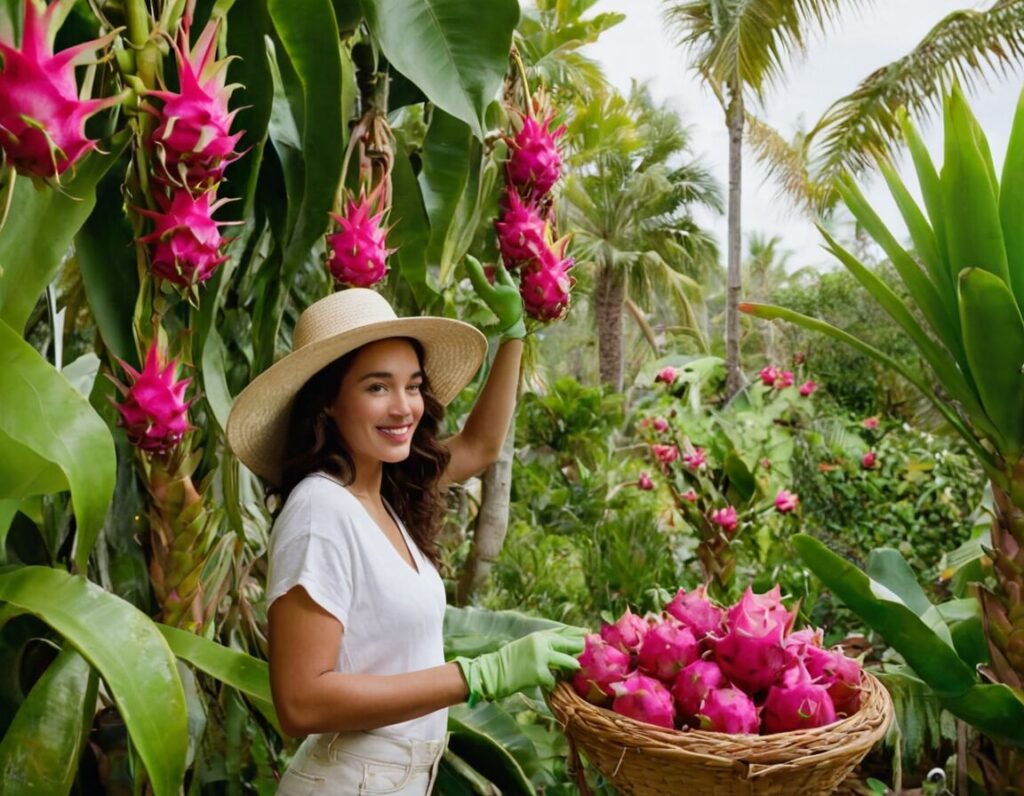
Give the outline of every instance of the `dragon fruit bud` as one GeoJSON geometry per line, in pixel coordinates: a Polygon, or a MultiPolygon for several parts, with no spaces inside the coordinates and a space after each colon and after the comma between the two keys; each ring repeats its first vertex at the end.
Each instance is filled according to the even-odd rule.
{"type": "Polygon", "coordinates": [[[735,507],[731,506],[715,510],[711,513],[709,518],[711,522],[720,526],[725,533],[730,534],[735,533],[738,523],[738,519],[735,507]]]}
{"type": "Polygon", "coordinates": [[[690,469],[695,471],[704,467],[706,463],[706,452],[703,448],[697,447],[691,452],[685,453],[682,458],[685,465],[690,469]]]}
{"type": "Polygon", "coordinates": [[[628,653],[633,653],[637,652],[649,628],[648,624],[642,617],[634,615],[628,607],[614,624],[601,624],[600,635],[605,641],[622,651],[628,653]]]}
{"type": "Polygon", "coordinates": [[[778,493],[774,501],[774,505],[777,511],[781,513],[788,513],[794,511],[797,507],[799,503],[799,499],[797,495],[782,488],[778,493]]]}
{"type": "Polygon", "coordinates": [[[349,196],[343,215],[330,214],[340,227],[339,231],[327,236],[327,265],[333,277],[340,283],[355,287],[369,287],[383,279],[388,271],[386,259],[395,250],[386,248],[387,229],[382,224],[384,211],[372,214],[376,192],[368,196],[361,194],[358,201],[349,196]]]}
{"type": "Polygon", "coordinates": [[[779,375],[778,369],[773,366],[767,366],[758,373],[763,385],[767,387],[773,387],[779,375]]]}
{"type": "Polygon", "coordinates": [[[507,192],[504,210],[499,220],[495,223],[500,251],[506,267],[510,269],[537,258],[547,245],[545,237],[547,224],[535,208],[523,202],[515,190],[510,187],[507,192]]]}
{"type": "Polygon", "coordinates": [[[725,687],[711,690],[706,695],[696,715],[702,730],[733,734],[757,734],[759,729],[759,720],[757,708],[751,698],[744,692],[734,687],[725,687]]]}
{"type": "Polygon", "coordinates": [[[127,92],[102,99],[80,100],[74,72],[76,66],[95,60],[95,51],[108,45],[118,32],[54,53],[53,46],[57,28],[67,12],[67,2],[52,2],[41,12],[37,0],[25,0],[24,24],[20,49],[11,41],[0,40],[0,147],[7,159],[20,173],[43,178],[57,177],[95,147],[97,142],[86,137],[84,128],[87,119],[101,110],[119,103],[127,96],[127,92]]]}
{"type": "Polygon", "coordinates": [[[671,690],[678,704],[681,714],[687,717],[695,716],[708,693],[713,690],[727,687],[728,683],[720,668],[714,661],[699,659],[690,663],[680,671],[671,690]]]}
{"type": "Polygon", "coordinates": [[[655,484],[646,471],[641,472],[637,480],[637,487],[642,490],[647,491],[653,490],[655,488],[655,484]]]}
{"type": "Polygon", "coordinates": [[[785,648],[783,639],[792,620],[787,613],[783,619],[769,607],[755,603],[750,597],[763,597],[767,595],[756,595],[748,588],[743,601],[729,609],[727,617],[727,632],[720,638],[714,640],[713,647],[716,661],[732,683],[750,694],[759,693],[775,683],[783,673],[795,656],[785,648]]]}
{"type": "Polygon", "coordinates": [[[661,382],[671,386],[677,379],[679,375],[679,371],[675,368],[671,366],[666,366],[659,371],[655,378],[655,382],[661,382]]]}
{"type": "Polygon", "coordinates": [[[158,453],[165,453],[180,443],[183,436],[190,428],[186,414],[191,402],[184,401],[184,395],[191,379],[175,381],[177,362],[171,359],[162,370],[157,344],[153,342],[147,354],[143,369],[140,373],[123,361],[118,360],[132,383],[127,387],[116,380],[112,379],[124,398],[122,402],[114,402],[120,416],[118,425],[126,430],[127,437],[132,444],[146,451],[158,453]]]}
{"type": "Polygon", "coordinates": [[[656,432],[663,432],[667,431],[669,427],[669,423],[665,418],[661,417],[656,417],[652,422],[652,426],[656,432]]]}
{"type": "Polygon", "coordinates": [[[670,729],[674,728],[675,716],[675,705],[670,691],[660,681],[637,672],[633,672],[620,682],[611,685],[615,695],[612,707],[613,711],[631,718],[670,729]]]}
{"type": "Polygon", "coordinates": [[[692,631],[671,618],[652,625],[647,631],[638,651],[638,659],[640,668],[663,681],[674,681],[681,669],[698,658],[700,653],[699,644],[692,631]]]}
{"type": "Polygon", "coordinates": [[[666,612],[690,628],[696,638],[700,641],[710,634],[717,632],[721,626],[724,614],[724,610],[708,600],[706,585],[702,584],[688,593],[684,589],[680,588],[677,593],[665,607],[666,612]]]}
{"type": "Polygon", "coordinates": [[[220,234],[219,228],[232,222],[216,222],[212,214],[229,199],[211,203],[212,191],[194,197],[187,189],[179,188],[173,191],[169,199],[162,193],[156,193],[157,202],[162,206],[162,213],[141,208],[137,212],[154,220],[154,230],[149,234],[138,239],[142,242],[151,244],[151,270],[155,276],[181,286],[190,287],[200,284],[208,279],[219,265],[229,258],[221,252],[226,241],[220,234]]]}
{"type": "Polygon", "coordinates": [[[679,454],[678,447],[671,445],[657,443],[650,446],[650,450],[655,457],[661,464],[666,465],[675,461],[679,454]]]}
{"type": "Polygon", "coordinates": [[[539,199],[548,193],[560,177],[562,163],[556,140],[566,132],[564,124],[553,131],[548,128],[554,116],[550,116],[542,122],[531,116],[524,116],[521,128],[510,141],[511,153],[506,165],[508,180],[524,195],[539,199]]]}
{"type": "Polygon", "coordinates": [[[160,120],[151,140],[165,173],[172,182],[199,191],[209,190],[221,180],[227,165],[239,157],[235,148],[243,132],[231,134],[230,129],[237,111],[228,111],[228,99],[238,85],[225,85],[229,59],[214,61],[219,23],[219,18],[210,20],[188,56],[188,29],[182,29],[181,39],[174,47],[178,68],[179,93],[164,90],[147,92],[149,96],[163,101],[160,111],[147,107],[160,120]]]}
{"type": "Polygon", "coordinates": [[[561,319],[567,314],[570,300],[570,291],[576,280],[567,274],[574,264],[573,258],[564,258],[564,252],[568,239],[564,238],[550,247],[544,246],[537,257],[522,266],[520,289],[524,304],[524,310],[530,317],[543,321],[551,321],[561,319]]]}
{"type": "Polygon", "coordinates": [[[815,682],[807,671],[802,662],[797,661],[796,665],[789,670],[782,683],[771,687],[768,692],[763,708],[764,727],[766,734],[819,727],[836,721],[836,710],[825,686],[815,682]]]}
{"type": "Polygon", "coordinates": [[[585,641],[585,649],[578,659],[582,667],[573,676],[573,686],[579,695],[592,702],[599,703],[614,695],[611,685],[625,678],[631,669],[631,658],[629,654],[622,651],[603,640],[597,633],[587,635],[585,641]]]}

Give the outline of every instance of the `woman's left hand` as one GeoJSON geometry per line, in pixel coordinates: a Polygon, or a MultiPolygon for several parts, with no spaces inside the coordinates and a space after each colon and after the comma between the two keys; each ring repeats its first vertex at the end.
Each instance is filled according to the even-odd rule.
{"type": "Polygon", "coordinates": [[[513,339],[523,339],[526,335],[522,300],[518,288],[509,273],[500,262],[495,265],[495,281],[493,285],[489,282],[479,261],[467,254],[466,261],[467,272],[476,292],[492,312],[497,316],[501,330],[499,335],[502,342],[513,339]]]}

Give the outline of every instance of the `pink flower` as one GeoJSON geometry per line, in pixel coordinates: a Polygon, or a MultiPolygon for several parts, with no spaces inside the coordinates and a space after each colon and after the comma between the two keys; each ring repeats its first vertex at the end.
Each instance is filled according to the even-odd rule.
{"type": "Polygon", "coordinates": [[[659,432],[663,432],[668,430],[669,425],[666,419],[662,417],[657,417],[652,421],[652,425],[655,430],[659,432]]]}
{"type": "Polygon", "coordinates": [[[674,384],[678,377],[678,370],[675,368],[670,366],[666,366],[659,371],[655,379],[655,382],[662,382],[668,385],[674,384]]]}
{"type": "Polygon", "coordinates": [[[678,458],[678,449],[675,445],[654,444],[650,446],[651,451],[661,464],[669,464],[678,458]]]}
{"type": "Polygon", "coordinates": [[[798,507],[799,499],[797,495],[782,488],[778,493],[774,502],[775,508],[781,513],[789,513],[798,507]]]}
{"type": "Polygon", "coordinates": [[[773,366],[767,366],[760,371],[759,374],[763,385],[767,387],[773,387],[779,374],[778,370],[773,366]]]}
{"type": "Polygon", "coordinates": [[[693,470],[701,469],[706,462],[706,453],[704,449],[698,447],[694,449],[693,453],[687,453],[683,455],[683,461],[686,466],[693,470]]]}
{"type": "Polygon", "coordinates": [[[799,394],[804,397],[807,397],[811,395],[817,390],[818,386],[813,380],[808,380],[799,387],[799,394]]]}
{"type": "Polygon", "coordinates": [[[780,371],[774,385],[776,389],[781,389],[792,386],[794,381],[793,371],[785,370],[787,371],[780,371]]]}
{"type": "Polygon", "coordinates": [[[638,488],[645,491],[654,490],[654,483],[647,472],[641,472],[637,482],[638,488]]]}
{"type": "Polygon", "coordinates": [[[687,492],[681,494],[680,497],[685,500],[689,502],[695,502],[698,500],[698,496],[694,489],[690,488],[687,492]]]}
{"type": "Polygon", "coordinates": [[[716,510],[710,516],[710,520],[721,527],[726,533],[731,534],[735,532],[738,523],[736,510],[732,505],[728,507],[716,510]]]}
{"type": "Polygon", "coordinates": [[[876,429],[879,424],[879,418],[876,416],[871,416],[866,418],[862,421],[862,425],[865,429],[872,430],[876,429]]]}
{"type": "Polygon", "coordinates": [[[862,456],[861,464],[864,469],[874,469],[877,461],[877,454],[873,451],[869,451],[862,456]]]}

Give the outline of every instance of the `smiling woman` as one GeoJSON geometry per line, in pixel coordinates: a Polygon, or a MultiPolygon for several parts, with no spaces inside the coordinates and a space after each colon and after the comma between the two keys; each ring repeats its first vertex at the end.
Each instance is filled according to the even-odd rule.
{"type": "Polygon", "coordinates": [[[227,427],[228,440],[241,461],[269,481],[285,500],[272,530],[268,587],[271,690],[282,728],[291,735],[309,735],[284,776],[279,793],[430,793],[446,740],[447,707],[466,700],[493,699],[555,680],[550,667],[578,668],[574,656],[583,648],[582,631],[533,633],[481,658],[444,663],[442,632],[445,600],[435,541],[446,486],[481,471],[497,457],[514,409],[523,334],[522,306],[515,286],[489,285],[476,261],[469,265],[478,291],[508,324],[486,382],[462,432],[442,441],[437,436],[446,404],[464,387],[481,363],[487,346],[483,335],[468,324],[445,318],[398,318],[380,294],[357,288],[341,291],[308,307],[296,327],[292,353],[258,376],[235,401],[227,427]]]}

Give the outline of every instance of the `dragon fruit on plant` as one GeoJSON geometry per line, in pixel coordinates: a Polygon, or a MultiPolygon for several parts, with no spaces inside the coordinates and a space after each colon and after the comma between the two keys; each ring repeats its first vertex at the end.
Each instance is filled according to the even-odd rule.
{"type": "Polygon", "coordinates": [[[837,720],[836,710],[826,687],[816,682],[800,660],[786,672],[781,683],[770,688],[764,702],[763,711],[764,728],[766,733],[774,733],[825,726],[837,720]]]}
{"type": "Polygon", "coordinates": [[[641,669],[663,681],[674,681],[681,669],[698,658],[700,654],[699,644],[692,631],[672,617],[649,627],[638,650],[638,661],[641,669]]]}
{"type": "Polygon", "coordinates": [[[724,615],[723,609],[714,604],[707,596],[707,588],[705,583],[688,592],[680,588],[677,593],[665,607],[665,611],[690,628],[697,640],[701,641],[710,634],[716,633],[720,629],[724,615]]]}
{"type": "Polygon", "coordinates": [[[523,202],[517,191],[510,187],[507,191],[501,217],[495,224],[499,246],[504,263],[508,269],[513,269],[540,256],[543,250],[547,247],[546,238],[547,223],[535,207],[523,202]]]}
{"type": "Polygon", "coordinates": [[[625,653],[633,653],[637,652],[649,628],[649,624],[641,617],[633,614],[628,607],[614,624],[602,624],[600,631],[601,637],[607,642],[625,653]]]}
{"type": "Polygon", "coordinates": [[[620,714],[638,720],[670,729],[674,728],[675,716],[675,705],[671,692],[659,680],[634,671],[621,681],[611,685],[615,695],[611,710],[620,714]]]}
{"type": "Polygon", "coordinates": [[[760,724],[757,707],[752,699],[740,689],[730,686],[709,691],[696,714],[702,730],[734,734],[757,734],[760,724]]]}
{"type": "Polygon", "coordinates": [[[234,222],[217,222],[212,217],[217,208],[229,200],[222,200],[211,203],[213,191],[194,196],[185,188],[175,188],[169,199],[161,191],[154,194],[162,209],[162,213],[141,208],[137,212],[154,220],[153,232],[140,238],[140,242],[152,244],[150,261],[153,274],[172,283],[187,287],[198,285],[210,277],[218,265],[229,259],[221,252],[226,240],[220,235],[219,227],[234,222]]]}
{"type": "Polygon", "coordinates": [[[209,190],[221,180],[227,166],[240,155],[234,150],[243,132],[231,133],[230,128],[239,109],[228,111],[228,100],[238,85],[225,85],[229,60],[214,61],[219,19],[213,19],[206,25],[189,56],[187,29],[183,29],[181,41],[174,45],[177,60],[180,91],[154,90],[147,94],[164,102],[159,110],[147,107],[160,121],[150,139],[166,176],[174,183],[198,191],[209,190]]]}
{"type": "Polygon", "coordinates": [[[553,131],[549,129],[553,115],[541,121],[530,115],[523,115],[521,128],[509,141],[511,153],[506,165],[508,181],[523,195],[536,200],[546,196],[560,177],[562,161],[558,148],[557,139],[565,133],[566,127],[562,125],[553,131]]]}
{"type": "Polygon", "coordinates": [[[131,383],[129,387],[110,377],[124,398],[114,404],[120,414],[119,426],[125,429],[129,441],[142,450],[154,453],[166,453],[180,443],[183,436],[190,428],[187,415],[190,402],[184,400],[184,395],[191,379],[176,380],[177,362],[172,359],[163,367],[156,342],[149,347],[143,369],[140,373],[123,361],[119,360],[131,383]]]}
{"type": "Polygon", "coordinates": [[[563,256],[568,238],[564,238],[550,247],[544,246],[537,257],[522,266],[520,290],[523,300],[525,312],[531,317],[543,321],[551,321],[563,318],[568,310],[570,299],[570,291],[576,280],[567,274],[573,265],[573,259],[563,256]]]}
{"type": "Polygon", "coordinates": [[[585,649],[578,659],[581,667],[573,676],[573,685],[578,694],[592,702],[599,703],[614,695],[611,685],[625,678],[631,669],[631,656],[605,641],[600,634],[587,634],[585,641],[585,649]]]}
{"type": "Polygon", "coordinates": [[[358,200],[352,197],[347,198],[343,214],[330,214],[340,227],[338,231],[327,236],[327,265],[333,277],[340,283],[354,287],[370,287],[383,279],[388,272],[387,257],[395,250],[386,248],[387,228],[383,226],[384,210],[374,213],[376,199],[379,194],[376,190],[368,196],[361,193],[358,200]]]}
{"type": "Polygon", "coordinates": [[[687,718],[696,716],[705,698],[710,691],[728,686],[728,682],[715,661],[699,659],[690,663],[680,671],[671,690],[682,715],[687,718]]]}
{"type": "Polygon", "coordinates": [[[63,0],[51,3],[41,13],[37,0],[25,0],[23,32],[20,49],[11,42],[0,40],[0,148],[19,173],[42,178],[56,177],[71,167],[88,152],[96,148],[97,142],[86,137],[84,128],[87,119],[99,111],[119,103],[127,96],[127,92],[107,98],[80,100],[74,72],[76,66],[95,60],[93,52],[106,46],[117,35],[116,31],[97,39],[54,53],[53,46],[59,21],[66,16],[70,2],[63,0]]]}

